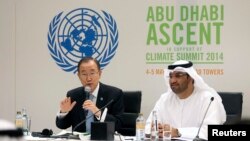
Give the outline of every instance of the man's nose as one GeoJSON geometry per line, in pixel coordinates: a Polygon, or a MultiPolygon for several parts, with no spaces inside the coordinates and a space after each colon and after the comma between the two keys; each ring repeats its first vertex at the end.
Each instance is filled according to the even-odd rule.
{"type": "Polygon", "coordinates": [[[177,81],[176,77],[173,77],[169,79],[170,84],[171,83],[173,83],[177,82],[177,81]]]}

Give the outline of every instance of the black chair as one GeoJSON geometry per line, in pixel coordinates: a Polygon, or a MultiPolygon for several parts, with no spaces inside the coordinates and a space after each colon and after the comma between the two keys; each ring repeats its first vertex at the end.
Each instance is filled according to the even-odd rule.
{"type": "Polygon", "coordinates": [[[222,98],[222,102],[224,106],[226,112],[227,118],[225,123],[223,124],[236,124],[240,123],[242,114],[242,108],[243,98],[243,94],[240,92],[218,92],[218,93],[221,97],[222,98]]]}
{"type": "Polygon", "coordinates": [[[124,114],[122,115],[122,119],[123,123],[122,127],[118,132],[123,135],[126,136],[135,136],[136,124],[135,126],[136,120],[140,112],[141,106],[141,98],[142,92],[140,91],[124,91],[124,104],[125,107],[124,114]]]}

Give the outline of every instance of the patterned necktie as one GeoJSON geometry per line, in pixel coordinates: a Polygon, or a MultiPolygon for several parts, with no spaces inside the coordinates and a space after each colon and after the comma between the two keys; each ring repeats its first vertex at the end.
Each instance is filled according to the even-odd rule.
{"type": "MultiPolygon", "coordinates": [[[[91,122],[95,121],[94,120],[94,116],[92,116],[93,114],[89,109],[86,117],[87,118],[89,119],[86,119],[86,131],[89,133],[91,133],[91,122]]],[[[91,93],[90,95],[89,98],[92,102],[94,98],[94,97],[91,93]]]]}

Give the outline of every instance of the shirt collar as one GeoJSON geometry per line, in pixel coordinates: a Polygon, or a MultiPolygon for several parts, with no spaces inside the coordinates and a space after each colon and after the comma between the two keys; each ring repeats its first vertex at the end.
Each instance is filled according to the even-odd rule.
{"type": "Polygon", "coordinates": [[[97,98],[98,93],[100,84],[98,83],[97,87],[96,88],[93,92],[92,95],[96,97],[97,98]]]}

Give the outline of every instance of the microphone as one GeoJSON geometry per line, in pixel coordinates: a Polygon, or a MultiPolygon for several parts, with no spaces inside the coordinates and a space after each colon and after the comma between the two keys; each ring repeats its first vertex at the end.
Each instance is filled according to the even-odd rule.
{"type": "MultiPolygon", "coordinates": [[[[85,100],[89,100],[90,96],[91,88],[89,86],[85,86],[84,90],[86,95],[86,96],[85,100]]],[[[85,110],[85,115],[89,114],[88,113],[88,110],[85,110]]]]}
{"type": "Polygon", "coordinates": [[[84,90],[86,94],[86,99],[89,99],[90,95],[91,89],[89,86],[85,86],[84,90]]]}
{"type": "Polygon", "coordinates": [[[196,136],[193,140],[194,141],[205,141],[205,139],[203,139],[199,138],[199,133],[205,118],[209,108],[211,104],[214,99],[214,97],[211,97],[210,102],[207,108],[201,123],[196,136]]]}
{"type": "Polygon", "coordinates": [[[69,136],[70,139],[79,139],[79,137],[75,137],[73,134],[74,131],[81,125],[87,121],[85,120],[89,120],[88,119],[93,117],[94,115],[102,110],[110,105],[114,100],[112,98],[107,104],[102,107],[97,111],[91,115],[90,115],[85,118],[86,119],[82,121],[75,126],[72,130],[72,136],[69,136]]]}

